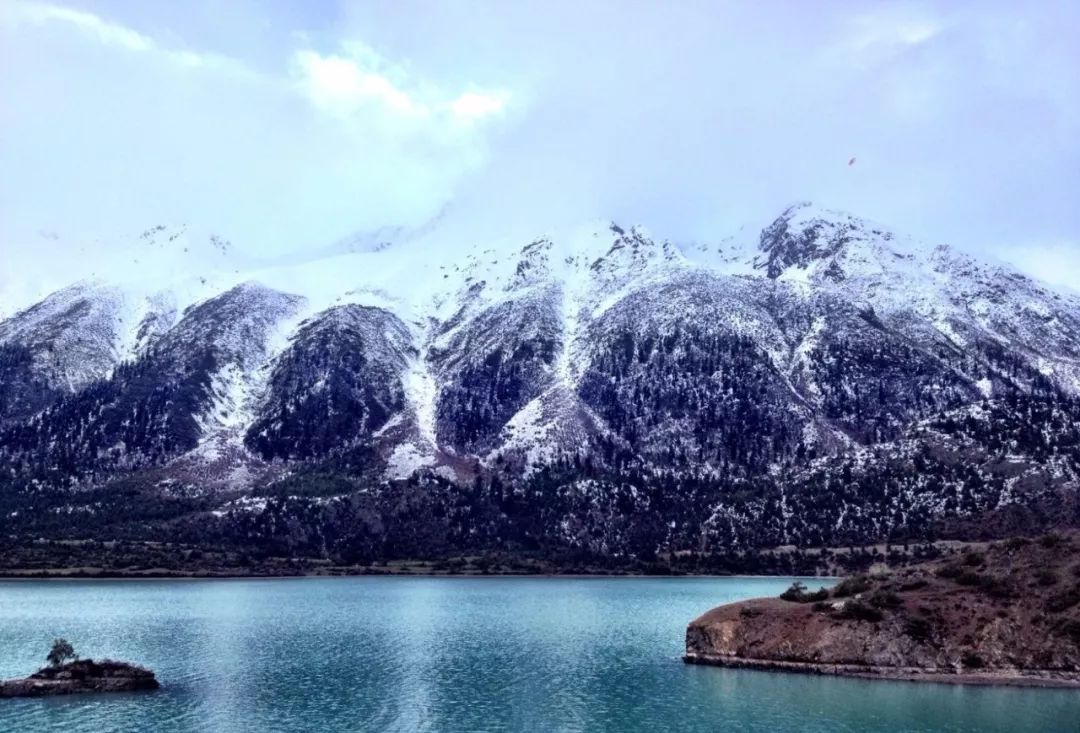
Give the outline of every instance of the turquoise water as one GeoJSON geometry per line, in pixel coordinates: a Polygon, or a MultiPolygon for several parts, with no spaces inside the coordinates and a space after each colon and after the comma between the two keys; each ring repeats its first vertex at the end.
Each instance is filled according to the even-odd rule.
{"type": "Polygon", "coordinates": [[[781,592],[791,579],[343,578],[247,581],[0,582],[0,677],[19,676],[39,666],[53,637],[66,636],[83,655],[141,662],[155,669],[165,688],[157,693],[29,700],[0,700],[0,731],[215,731],[540,731],[805,731],[870,733],[877,731],[1080,732],[1080,692],[987,688],[840,679],[686,666],[679,660],[686,621],[718,603],[781,592]]]}

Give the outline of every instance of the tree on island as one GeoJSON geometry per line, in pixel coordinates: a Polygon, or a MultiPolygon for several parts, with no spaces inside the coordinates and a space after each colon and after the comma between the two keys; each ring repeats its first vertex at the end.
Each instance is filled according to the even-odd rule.
{"type": "Polygon", "coordinates": [[[58,667],[68,660],[77,660],[78,656],[73,647],[66,639],[59,638],[54,640],[51,650],[47,656],[47,660],[52,667],[58,667]]]}

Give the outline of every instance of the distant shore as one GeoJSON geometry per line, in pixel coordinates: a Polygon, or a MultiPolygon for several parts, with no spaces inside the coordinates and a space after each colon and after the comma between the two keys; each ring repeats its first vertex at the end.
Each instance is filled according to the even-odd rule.
{"type": "Polygon", "coordinates": [[[70,538],[47,539],[10,536],[0,551],[0,579],[228,579],[363,576],[466,577],[519,577],[542,576],[575,577],[778,577],[833,578],[882,566],[900,567],[932,557],[948,556],[971,548],[980,549],[985,543],[940,540],[932,543],[813,548],[782,547],[736,550],[729,553],[701,554],[686,551],[658,554],[652,558],[606,557],[562,550],[519,552],[508,550],[482,550],[435,558],[336,558],[266,553],[250,548],[206,546],[133,539],[105,540],[70,538]]]}
{"type": "Polygon", "coordinates": [[[753,579],[796,578],[812,582],[831,583],[837,578],[822,576],[743,574],[613,572],[577,572],[471,571],[467,572],[437,571],[398,567],[390,568],[370,566],[360,566],[355,569],[338,572],[314,572],[287,574],[272,574],[215,572],[211,573],[144,570],[125,572],[92,568],[60,568],[48,570],[0,570],[0,582],[101,580],[105,581],[172,580],[261,580],[348,578],[372,577],[419,578],[552,578],[583,579],[598,578],[657,579],[687,578],[710,579],[736,578],[753,579]]]}

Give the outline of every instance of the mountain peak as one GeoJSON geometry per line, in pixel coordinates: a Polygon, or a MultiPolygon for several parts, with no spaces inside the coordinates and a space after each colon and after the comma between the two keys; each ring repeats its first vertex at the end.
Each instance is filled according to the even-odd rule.
{"type": "MultiPolygon", "coordinates": [[[[832,260],[854,242],[892,242],[895,235],[883,227],[846,213],[817,207],[807,201],[789,207],[771,224],[762,231],[759,242],[760,255],[755,259],[755,267],[766,270],[768,277],[776,279],[791,267],[804,269],[818,262],[832,260]]],[[[838,267],[834,259],[826,273],[838,267]]]]}

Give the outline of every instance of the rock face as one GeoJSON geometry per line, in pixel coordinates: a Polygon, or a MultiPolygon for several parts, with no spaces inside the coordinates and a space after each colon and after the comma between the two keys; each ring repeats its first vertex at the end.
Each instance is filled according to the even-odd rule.
{"type": "Polygon", "coordinates": [[[686,663],[843,675],[951,682],[1080,686],[1080,536],[1048,535],[1040,540],[1013,539],[956,557],[875,576],[848,577],[830,591],[789,590],[780,598],[756,599],[717,607],[690,623],[686,633],[686,663]]]}
{"type": "Polygon", "coordinates": [[[139,666],[108,660],[97,662],[90,659],[71,662],[57,667],[46,667],[23,679],[0,681],[0,697],[32,697],[83,693],[124,692],[154,690],[160,687],[152,671],[139,666]]]}

